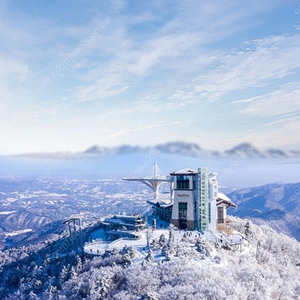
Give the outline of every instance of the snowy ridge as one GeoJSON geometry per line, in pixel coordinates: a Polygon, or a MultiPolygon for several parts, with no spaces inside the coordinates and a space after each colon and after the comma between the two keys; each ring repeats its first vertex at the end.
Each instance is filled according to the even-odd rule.
{"type": "Polygon", "coordinates": [[[294,237],[300,241],[300,235],[299,231],[300,221],[299,212],[300,206],[299,199],[300,183],[290,184],[276,183],[266,185],[240,189],[229,193],[228,196],[238,205],[238,209],[229,209],[229,213],[244,218],[249,218],[259,224],[267,224],[277,231],[287,234],[294,237]]]}
{"type": "MultiPolygon", "coordinates": [[[[97,255],[95,256],[103,255],[106,251],[121,250],[125,247],[134,247],[142,258],[144,258],[145,254],[149,249],[147,246],[147,235],[150,235],[153,244],[160,240],[162,236],[167,237],[170,233],[170,229],[162,229],[158,228],[154,230],[150,229],[146,229],[140,232],[140,239],[125,238],[121,238],[111,242],[105,241],[101,239],[97,239],[91,242],[86,243],[84,247],[84,252],[89,255],[97,255]]],[[[231,247],[239,248],[242,252],[243,248],[248,247],[248,243],[243,235],[235,230],[231,236],[224,232],[214,231],[204,232],[204,234],[194,231],[182,231],[173,229],[172,233],[176,242],[184,241],[186,246],[190,247],[190,252],[194,250],[197,239],[201,239],[202,242],[219,243],[220,246],[227,245],[231,247]]],[[[156,251],[156,256],[154,257],[156,261],[160,261],[165,258],[160,253],[160,251],[156,251]]]]}
{"type": "Polygon", "coordinates": [[[151,236],[150,247],[144,247],[140,249],[123,244],[123,249],[107,251],[101,256],[86,256],[80,251],[76,253],[74,246],[67,237],[42,246],[38,245],[6,251],[0,253],[0,299],[10,300],[29,299],[44,300],[53,299],[57,300],[76,299],[126,300],[141,299],[159,300],[182,299],[192,300],[221,299],[239,300],[244,299],[265,299],[298,300],[300,288],[299,265],[300,243],[282,234],[278,234],[267,226],[258,226],[244,220],[236,218],[230,218],[230,225],[235,230],[242,233],[246,240],[243,248],[233,247],[227,244],[222,233],[210,232],[206,233],[199,238],[195,236],[196,232],[176,232],[162,229],[166,233],[158,239],[156,235],[151,236]]]}

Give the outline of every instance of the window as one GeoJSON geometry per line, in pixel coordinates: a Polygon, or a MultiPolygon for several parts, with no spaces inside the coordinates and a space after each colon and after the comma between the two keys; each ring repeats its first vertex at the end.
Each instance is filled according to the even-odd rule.
{"type": "Polygon", "coordinates": [[[183,175],[178,175],[177,178],[177,187],[175,188],[180,189],[187,189],[191,188],[189,186],[189,176],[183,175]]]}
{"type": "Polygon", "coordinates": [[[224,222],[224,207],[218,207],[218,224],[223,224],[224,222]]]}
{"type": "Polygon", "coordinates": [[[211,223],[211,203],[209,203],[208,209],[209,223],[211,223]]]}
{"type": "Polygon", "coordinates": [[[179,212],[179,219],[187,219],[187,203],[183,202],[179,202],[178,204],[179,212]]]}

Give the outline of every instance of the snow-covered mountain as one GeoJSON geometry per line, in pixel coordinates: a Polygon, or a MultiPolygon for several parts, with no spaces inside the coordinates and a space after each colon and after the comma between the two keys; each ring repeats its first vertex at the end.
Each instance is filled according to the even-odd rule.
{"type": "Polygon", "coordinates": [[[265,150],[260,150],[256,148],[256,147],[249,143],[243,143],[223,152],[216,150],[210,150],[204,149],[195,143],[191,143],[180,141],[176,141],[158,145],[151,147],[144,147],[125,145],[117,147],[112,148],[97,146],[93,146],[82,153],[87,154],[97,154],[101,155],[110,154],[124,154],[146,152],[155,149],[162,153],[175,155],[179,155],[191,157],[206,158],[218,158],[237,157],[258,158],[293,158],[300,157],[300,151],[284,151],[280,149],[275,149],[273,148],[265,150]]]}
{"type": "Polygon", "coordinates": [[[143,185],[131,182],[127,182],[120,180],[62,180],[56,181],[40,180],[0,179],[0,250],[5,247],[19,245],[17,244],[27,245],[37,240],[45,240],[53,235],[57,235],[61,230],[61,225],[62,221],[71,216],[80,214],[84,218],[85,222],[91,222],[96,217],[124,212],[133,213],[140,213],[149,208],[146,201],[153,196],[151,190],[143,185]]]}
{"type": "Polygon", "coordinates": [[[138,146],[124,145],[123,145],[116,147],[111,148],[107,147],[103,147],[97,146],[95,145],[83,152],[83,154],[102,155],[111,155],[113,154],[118,155],[131,154],[143,152],[148,150],[148,148],[143,148],[138,146]]]}
{"type": "Polygon", "coordinates": [[[204,149],[198,145],[199,144],[180,141],[176,141],[149,147],[144,147],[128,145],[121,145],[117,147],[108,147],[95,145],[82,152],[66,153],[33,153],[16,155],[21,157],[42,158],[58,158],[63,155],[70,158],[82,158],[91,155],[95,156],[100,155],[100,156],[107,155],[120,155],[131,154],[146,153],[150,151],[158,151],[164,154],[177,155],[198,158],[226,158],[231,157],[235,158],[239,157],[256,158],[300,158],[300,151],[290,150],[292,151],[284,151],[280,149],[274,149],[260,150],[250,143],[243,143],[224,151],[204,149]]]}
{"type": "MultiPolygon", "coordinates": [[[[11,245],[28,244],[39,239],[44,240],[50,236],[59,234],[62,220],[71,216],[79,214],[85,218],[86,222],[91,222],[95,217],[123,212],[133,213],[142,212],[148,209],[146,201],[153,197],[152,191],[141,183],[118,180],[60,180],[52,181],[48,180],[0,179],[0,243],[0,248],[11,245]]],[[[299,214],[300,206],[299,197],[300,183],[290,184],[275,183],[262,186],[238,189],[233,187],[221,187],[222,191],[226,193],[238,206],[238,208],[229,210],[229,214],[251,219],[258,223],[267,223],[277,231],[290,235],[300,240],[300,219],[299,214]]],[[[163,197],[168,197],[169,186],[164,184],[161,191],[163,197]]]]}
{"type": "Polygon", "coordinates": [[[249,143],[242,143],[228,150],[224,151],[224,155],[231,157],[237,157],[241,156],[252,157],[260,157],[258,158],[266,157],[266,156],[263,152],[259,151],[256,147],[249,143]]]}
{"type": "Polygon", "coordinates": [[[176,238],[165,247],[156,240],[151,241],[152,248],[142,247],[137,249],[127,246],[120,250],[108,251],[102,256],[91,258],[81,252],[76,253],[78,243],[90,241],[90,231],[98,226],[96,220],[102,216],[126,211],[128,213],[143,213],[147,207],[146,202],[153,195],[147,187],[138,183],[110,180],[71,180],[49,181],[42,178],[29,181],[22,179],[7,178],[0,181],[0,237],[6,248],[0,252],[0,299],[10,300],[23,299],[119,299],[126,300],[137,299],[141,300],[174,299],[252,299],[298,299],[300,290],[299,271],[299,261],[300,243],[294,239],[278,232],[284,232],[298,238],[300,225],[299,218],[299,205],[300,183],[290,184],[277,183],[243,189],[223,188],[232,191],[228,196],[238,205],[238,209],[229,213],[243,216],[262,225],[247,225],[246,221],[231,216],[229,225],[246,237],[246,246],[242,249],[229,247],[212,233],[196,238],[196,231],[188,235],[184,232],[177,232],[176,238]],[[64,219],[80,214],[84,218],[82,235],[68,237],[67,226],[62,224],[64,219]],[[277,231],[271,230],[266,224],[271,226],[277,231]]]}
{"type": "Polygon", "coordinates": [[[93,229],[97,228],[97,223],[83,229],[81,235],[68,236],[68,234],[46,242],[33,244],[27,247],[12,248],[8,251],[0,252],[0,300],[20,300],[24,299],[43,300],[85,299],[92,300],[168,300],[172,299],[203,300],[228,299],[232,300],[249,299],[265,299],[298,300],[300,291],[299,262],[300,243],[287,236],[277,233],[267,226],[258,226],[237,218],[230,218],[230,226],[238,232],[245,245],[241,248],[232,247],[210,234],[199,235],[195,232],[188,233],[163,230],[167,234],[161,234],[159,239],[151,238],[150,247],[137,247],[124,245],[121,249],[108,250],[101,256],[89,256],[80,251],[76,251],[81,240],[85,243],[93,229]]]}
{"type": "Polygon", "coordinates": [[[199,144],[182,142],[178,141],[179,142],[172,142],[155,146],[156,149],[163,153],[170,154],[180,155],[194,157],[219,157],[221,154],[217,151],[213,151],[205,150],[198,145],[199,144]]]}
{"type": "Polygon", "coordinates": [[[290,184],[276,183],[260,186],[241,189],[234,191],[228,195],[239,207],[236,209],[230,209],[228,213],[244,218],[250,218],[258,223],[266,223],[279,232],[282,232],[294,237],[300,241],[300,217],[299,213],[300,209],[300,183],[290,184]]]}

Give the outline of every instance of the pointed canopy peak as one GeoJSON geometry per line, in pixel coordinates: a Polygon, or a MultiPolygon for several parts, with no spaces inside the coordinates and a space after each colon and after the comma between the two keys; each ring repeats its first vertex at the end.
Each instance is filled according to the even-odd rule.
{"type": "Polygon", "coordinates": [[[230,199],[222,192],[218,192],[218,198],[222,200],[231,201],[231,199],[230,199]]]}
{"type": "Polygon", "coordinates": [[[169,174],[172,175],[195,175],[199,173],[195,170],[188,168],[184,168],[179,170],[178,170],[171,173],[169,174]]]}
{"type": "Polygon", "coordinates": [[[233,203],[231,199],[227,197],[224,193],[220,192],[218,192],[217,205],[222,204],[220,203],[224,203],[228,206],[226,207],[232,207],[236,208],[237,206],[237,205],[233,203]]]}

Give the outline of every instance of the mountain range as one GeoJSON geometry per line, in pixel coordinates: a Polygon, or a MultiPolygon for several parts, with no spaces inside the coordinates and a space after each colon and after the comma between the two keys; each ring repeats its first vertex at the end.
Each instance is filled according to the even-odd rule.
{"type": "MultiPolygon", "coordinates": [[[[146,147],[126,145],[122,145],[115,147],[108,147],[95,145],[81,152],[77,152],[65,154],[72,157],[100,156],[111,155],[115,155],[134,154],[152,151],[158,151],[165,154],[173,154],[198,158],[232,158],[236,157],[259,158],[300,158],[300,151],[293,150],[287,151],[272,148],[265,150],[260,150],[250,143],[243,143],[223,152],[216,150],[207,150],[202,148],[198,144],[180,141],[174,141],[150,147],[146,147]]],[[[63,155],[65,153],[31,153],[27,154],[21,154],[17,156],[22,156],[42,158],[54,158],[63,155]]]]}
{"type": "Polygon", "coordinates": [[[278,232],[281,232],[294,237],[300,242],[300,183],[289,184],[279,183],[273,183],[266,185],[236,190],[228,194],[228,196],[232,201],[238,205],[238,209],[229,209],[228,213],[243,218],[247,218],[252,220],[258,224],[267,224],[278,232]]]}
{"type": "MultiPolygon", "coordinates": [[[[92,222],[94,218],[126,211],[130,213],[142,213],[149,209],[145,200],[153,198],[152,191],[140,183],[117,180],[69,180],[49,181],[45,180],[39,181],[19,179],[0,179],[0,250],[6,246],[20,244],[27,244],[35,241],[48,239],[60,234],[63,220],[71,216],[80,214],[87,223],[92,222]]],[[[219,187],[237,206],[237,209],[228,209],[228,214],[244,218],[250,219],[257,224],[267,224],[277,231],[293,237],[300,241],[300,203],[299,199],[300,191],[300,183],[287,184],[281,183],[274,183],[258,186],[238,189],[231,187],[219,187]]],[[[169,191],[168,185],[161,185],[161,197],[169,191]]]]}

